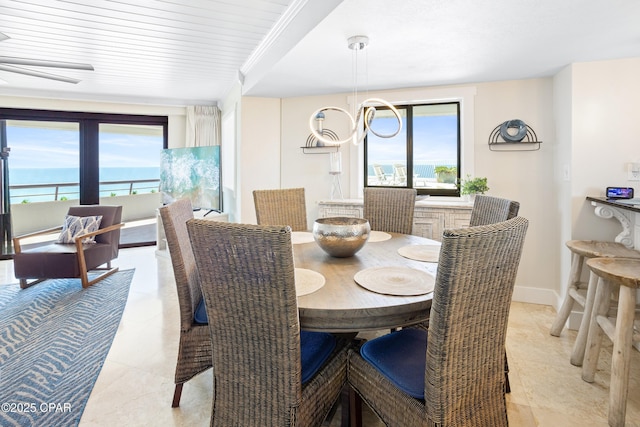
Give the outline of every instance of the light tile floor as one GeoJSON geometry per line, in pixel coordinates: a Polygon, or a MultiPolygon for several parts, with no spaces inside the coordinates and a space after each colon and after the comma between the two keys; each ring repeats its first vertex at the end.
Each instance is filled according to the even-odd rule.
{"type": "MultiPolygon", "coordinates": [[[[209,426],[212,380],[210,370],[193,379],[184,386],[180,408],[170,408],[174,386],[173,379],[177,349],[179,318],[176,292],[169,258],[156,256],[155,247],[123,249],[116,263],[121,269],[136,268],[127,306],[113,344],[84,412],[80,426],[209,426]]],[[[507,347],[512,392],[507,395],[508,415],[511,426],[590,427],[607,425],[608,388],[610,371],[611,344],[605,339],[594,384],[582,381],[580,368],[570,365],[569,359],[576,332],[564,330],[560,338],[550,336],[549,329],[555,315],[555,309],[545,306],[513,302],[508,330],[507,347]]],[[[633,351],[626,426],[640,426],[640,353],[633,351]]],[[[15,283],[11,261],[0,261],[0,283],[15,283]]],[[[365,413],[366,426],[382,426],[371,413],[365,413]]],[[[339,410],[330,425],[339,426],[339,410]]]]}

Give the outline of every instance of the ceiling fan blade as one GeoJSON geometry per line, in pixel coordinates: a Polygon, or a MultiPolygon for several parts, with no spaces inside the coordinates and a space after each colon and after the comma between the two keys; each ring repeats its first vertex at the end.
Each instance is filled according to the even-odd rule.
{"type": "Polygon", "coordinates": [[[60,81],[75,84],[79,83],[81,80],[71,78],[28,69],[7,65],[0,64],[0,70],[5,71],[26,75],[60,81]]]}
{"type": "Polygon", "coordinates": [[[59,68],[71,69],[88,70],[93,71],[94,67],[89,64],[66,62],[57,61],[41,60],[0,56],[0,63],[9,64],[46,67],[59,68]]]}

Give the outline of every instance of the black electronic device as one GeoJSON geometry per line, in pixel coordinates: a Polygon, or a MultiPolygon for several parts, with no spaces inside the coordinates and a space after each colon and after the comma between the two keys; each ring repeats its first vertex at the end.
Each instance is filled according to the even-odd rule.
{"type": "Polygon", "coordinates": [[[634,198],[634,189],[630,187],[606,187],[606,195],[607,199],[630,199],[634,198]]]}

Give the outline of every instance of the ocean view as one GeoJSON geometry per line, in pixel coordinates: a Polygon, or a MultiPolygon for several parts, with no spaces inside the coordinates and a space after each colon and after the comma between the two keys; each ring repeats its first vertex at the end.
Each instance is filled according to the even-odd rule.
{"type": "MultiPolygon", "coordinates": [[[[51,184],[77,184],[70,186],[65,186],[60,188],[59,198],[75,199],[79,198],[79,172],[77,168],[9,168],[9,186],[42,184],[43,187],[23,189],[10,189],[11,203],[53,201],[55,188],[51,187],[51,184]]],[[[100,185],[101,196],[108,196],[112,194],[121,195],[129,194],[129,187],[128,182],[136,180],[160,179],[160,167],[127,167],[119,168],[114,166],[100,169],[100,182],[115,181],[126,181],[122,184],[100,185]]],[[[133,186],[133,190],[142,193],[151,192],[154,183],[140,183],[133,186]]],[[[157,191],[157,184],[154,189],[157,191]]]]}

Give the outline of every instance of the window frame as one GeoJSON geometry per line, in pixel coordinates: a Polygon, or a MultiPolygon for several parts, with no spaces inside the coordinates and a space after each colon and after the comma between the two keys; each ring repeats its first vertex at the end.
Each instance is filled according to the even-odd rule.
{"type": "MultiPolygon", "coordinates": [[[[405,148],[406,156],[405,162],[406,166],[406,181],[405,185],[371,185],[371,187],[396,188],[412,188],[417,189],[417,195],[455,197],[460,197],[460,189],[459,184],[461,180],[463,143],[462,142],[462,99],[450,100],[424,101],[412,103],[397,103],[393,104],[395,108],[405,112],[406,122],[406,144],[405,148]],[[413,151],[414,141],[413,137],[414,123],[414,109],[418,107],[436,105],[452,105],[455,104],[457,112],[457,130],[456,181],[457,185],[454,189],[442,188],[422,188],[414,186],[414,164],[413,151]]],[[[368,135],[363,142],[363,179],[364,187],[369,187],[368,180],[368,135]]],[[[389,107],[375,107],[379,110],[390,110],[389,107]]]]}
{"type": "Polygon", "coordinates": [[[163,116],[83,112],[30,109],[8,108],[0,108],[0,121],[12,120],[33,121],[50,121],[79,123],[79,162],[80,174],[79,178],[80,192],[79,204],[99,204],[100,200],[99,187],[99,124],[145,125],[162,126],[163,130],[163,149],[168,148],[168,116],[163,116]]]}

